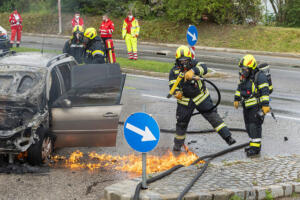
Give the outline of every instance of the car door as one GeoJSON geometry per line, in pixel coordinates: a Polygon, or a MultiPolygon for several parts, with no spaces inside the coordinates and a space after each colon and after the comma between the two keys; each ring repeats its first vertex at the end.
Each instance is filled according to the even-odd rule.
{"type": "Polygon", "coordinates": [[[125,76],[121,74],[120,67],[118,64],[94,64],[90,65],[83,65],[79,66],[61,65],[57,66],[59,72],[59,76],[62,80],[64,89],[64,93],[51,105],[51,130],[56,136],[55,147],[78,147],[82,146],[86,147],[97,146],[115,146],[118,127],[119,118],[122,106],[120,104],[121,97],[125,79],[125,76]]]}

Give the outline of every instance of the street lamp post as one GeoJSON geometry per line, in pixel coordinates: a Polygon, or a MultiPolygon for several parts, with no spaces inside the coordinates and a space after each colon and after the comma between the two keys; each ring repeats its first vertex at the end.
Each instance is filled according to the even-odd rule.
{"type": "Polygon", "coordinates": [[[58,34],[61,34],[62,32],[62,26],[61,11],[61,0],[58,0],[58,16],[59,26],[59,30],[58,34]]]}

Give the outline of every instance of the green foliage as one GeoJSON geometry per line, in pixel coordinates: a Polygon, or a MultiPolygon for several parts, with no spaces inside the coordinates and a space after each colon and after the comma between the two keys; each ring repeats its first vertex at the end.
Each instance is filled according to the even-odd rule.
{"type": "Polygon", "coordinates": [[[300,1],[294,0],[290,0],[292,1],[287,1],[287,4],[285,9],[286,11],[286,19],[285,24],[289,26],[295,26],[299,27],[300,25],[300,1]]]}
{"type": "Polygon", "coordinates": [[[272,195],[272,194],[270,190],[266,190],[265,193],[266,195],[265,200],[273,200],[274,198],[272,195]]]}
{"type": "Polygon", "coordinates": [[[208,16],[209,21],[218,23],[219,24],[232,23],[236,23],[240,24],[245,22],[246,19],[250,19],[253,21],[257,21],[261,15],[261,11],[260,7],[261,3],[260,0],[199,0],[191,0],[187,1],[175,0],[165,0],[167,10],[167,14],[169,18],[173,20],[177,20],[185,22],[191,22],[197,24],[204,19],[203,16],[208,16]]]}
{"type": "Polygon", "coordinates": [[[230,196],[230,200],[242,200],[242,198],[236,195],[235,195],[231,197],[230,196]]]}
{"type": "MultiPolygon", "coordinates": [[[[208,20],[219,24],[232,23],[244,23],[248,19],[256,21],[260,16],[260,0],[188,0],[184,1],[180,0],[61,0],[62,10],[63,12],[72,13],[79,10],[82,14],[91,15],[103,15],[105,12],[114,17],[126,16],[127,11],[131,10],[136,17],[140,19],[148,19],[167,18],[174,21],[184,22],[198,24],[203,20],[203,16],[205,16],[205,21],[208,16],[208,20]]],[[[57,12],[57,0],[0,0],[0,11],[5,12],[11,12],[13,4],[22,12],[47,14],[57,12]]]]}

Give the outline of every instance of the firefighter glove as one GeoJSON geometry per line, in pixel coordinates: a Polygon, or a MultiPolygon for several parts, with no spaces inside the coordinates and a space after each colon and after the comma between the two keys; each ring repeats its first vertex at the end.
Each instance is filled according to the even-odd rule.
{"type": "Polygon", "coordinates": [[[181,100],[182,98],[182,92],[178,91],[177,90],[174,96],[178,99],[181,100]]]}
{"type": "Polygon", "coordinates": [[[270,107],[268,106],[262,106],[262,110],[264,114],[266,114],[270,112],[270,107]]]}
{"type": "Polygon", "coordinates": [[[237,110],[238,109],[239,103],[239,101],[234,101],[234,106],[237,110]]]}
{"type": "Polygon", "coordinates": [[[195,74],[193,70],[192,69],[186,72],[184,77],[185,79],[185,81],[190,80],[192,80],[194,75],[195,74]]]}

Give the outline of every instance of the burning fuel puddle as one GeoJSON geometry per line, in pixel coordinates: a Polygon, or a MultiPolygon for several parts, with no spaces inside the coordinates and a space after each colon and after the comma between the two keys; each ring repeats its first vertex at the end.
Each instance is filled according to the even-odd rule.
{"type": "MultiPolygon", "coordinates": [[[[86,154],[78,150],[71,153],[69,157],[58,155],[53,156],[50,166],[56,168],[64,168],[74,170],[87,170],[91,172],[104,171],[117,171],[122,172],[128,174],[131,178],[139,176],[142,174],[142,159],[141,155],[133,154],[122,156],[118,155],[100,154],[93,152],[86,154]]],[[[164,155],[147,155],[147,173],[150,174],[156,173],[167,170],[177,165],[181,164],[187,166],[194,162],[198,157],[195,153],[189,151],[187,152],[182,152],[178,155],[174,155],[171,151],[167,151],[164,155]]]]}
{"type": "MultiPolygon", "coordinates": [[[[95,152],[88,153],[84,153],[78,150],[76,150],[67,156],[57,155],[53,155],[48,165],[42,166],[32,166],[26,163],[22,160],[16,160],[14,164],[9,164],[2,159],[0,159],[0,173],[15,174],[35,173],[40,174],[48,173],[52,169],[60,169],[71,170],[72,172],[79,171],[88,171],[89,173],[110,172],[122,173],[124,175],[131,178],[139,177],[142,173],[142,157],[140,154],[118,155],[103,154],[99,154],[95,152]]],[[[161,151],[155,155],[147,155],[147,173],[152,174],[164,171],[169,169],[177,165],[183,165],[187,166],[194,162],[198,157],[196,154],[190,151],[182,152],[175,155],[169,150],[165,151],[165,153],[161,153],[161,151]]]]}

